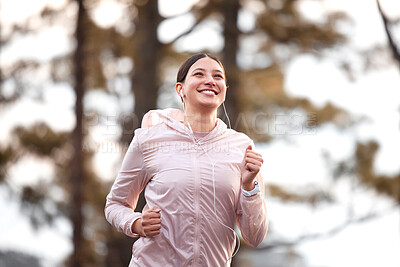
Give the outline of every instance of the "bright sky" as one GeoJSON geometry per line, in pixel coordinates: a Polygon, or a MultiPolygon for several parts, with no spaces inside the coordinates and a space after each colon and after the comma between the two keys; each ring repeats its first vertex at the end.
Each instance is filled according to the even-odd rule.
{"type": "MultiPolygon", "coordinates": [[[[322,150],[329,152],[333,159],[338,160],[351,156],[356,141],[378,140],[380,147],[375,166],[377,172],[389,175],[400,172],[400,135],[399,131],[400,83],[399,69],[394,65],[385,69],[359,74],[355,82],[350,82],[338,68],[334,55],[320,61],[307,54],[292,59],[287,67],[285,85],[288,92],[294,96],[307,97],[320,107],[329,101],[357,116],[367,116],[370,120],[348,130],[341,131],[331,125],[322,126],[315,134],[302,134],[288,137],[290,142],[280,139],[267,145],[257,145],[266,163],[262,171],[266,183],[280,183],[288,186],[314,184],[328,188],[326,164],[321,156],[322,150]]],[[[400,265],[399,213],[395,211],[375,220],[350,227],[336,236],[320,241],[308,242],[296,248],[305,255],[308,266],[330,266],[334,267],[359,266],[373,267],[377,266],[394,267],[400,265]]],[[[276,234],[291,238],[303,233],[326,229],[330,222],[338,223],[338,218],[345,219],[344,207],[354,202],[359,213],[390,207],[393,203],[371,192],[358,191],[354,193],[348,183],[334,188],[334,193],[340,196],[343,202],[326,209],[318,208],[314,210],[300,206],[282,204],[272,199],[267,202],[271,224],[276,234]]],[[[35,233],[26,221],[20,220],[17,206],[8,202],[5,192],[0,190],[0,211],[5,219],[0,221],[0,249],[18,249],[41,256],[49,267],[60,260],[72,249],[68,237],[72,232],[67,222],[60,221],[56,229],[45,229],[35,233]],[[48,247],[56,242],[60,245],[56,251],[48,247]]],[[[300,6],[310,20],[320,20],[325,9],[346,11],[355,22],[345,30],[351,38],[351,48],[367,48],[377,44],[386,44],[386,36],[374,0],[326,0],[322,1],[302,0],[300,6]]],[[[59,130],[69,130],[74,124],[72,109],[75,99],[68,85],[57,85],[45,83],[44,105],[27,100],[22,101],[8,111],[0,113],[0,123],[10,127],[16,124],[29,125],[40,118],[59,130]]],[[[2,64],[7,64],[20,57],[29,57],[45,61],[70,49],[72,44],[65,36],[65,30],[60,26],[54,25],[38,35],[25,37],[0,51],[2,64]]],[[[63,4],[65,0],[1,0],[1,24],[21,21],[27,16],[36,14],[46,3],[56,7],[63,4]]],[[[194,50],[206,47],[212,51],[218,51],[222,46],[222,40],[219,35],[220,29],[216,23],[210,23],[191,36],[180,40],[176,46],[178,50],[190,47],[194,50]]],[[[123,5],[109,0],[103,0],[101,5],[92,15],[100,25],[107,27],[123,16],[123,5]]],[[[174,36],[169,32],[178,29],[183,32],[194,21],[191,15],[182,15],[161,24],[158,35],[162,41],[172,40],[174,36]]],[[[120,160],[118,154],[102,148],[95,161],[104,167],[104,178],[113,177],[120,160]]],[[[162,0],[160,4],[161,13],[166,17],[185,13],[190,7],[192,1],[162,0]]],[[[38,161],[28,159],[23,163],[24,171],[13,169],[16,177],[29,177],[38,170],[38,161]]],[[[391,16],[400,15],[400,1],[384,0],[382,5],[391,16]]],[[[240,17],[240,27],[249,29],[254,21],[245,10],[240,17]]],[[[99,128],[94,136],[98,142],[113,144],[111,139],[102,139],[109,129],[99,128]]],[[[51,168],[43,161],[40,166],[42,172],[35,179],[52,172],[51,168]]],[[[0,131],[0,140],[7,140],[8,130],[0,131]]],[[[114,114],[117,103],[111,103],[108,112],[114,114]]],[[[26,183],[23,179],[15,179],[15,185],[26,183]]],[[[32,76],[33,82],[42,83],[41,79],[32,76]]],[[[108,101],[98,96],[101,103],[108,101]]],[[[351,50],[342,50],[351,56],[351,50]]]]}

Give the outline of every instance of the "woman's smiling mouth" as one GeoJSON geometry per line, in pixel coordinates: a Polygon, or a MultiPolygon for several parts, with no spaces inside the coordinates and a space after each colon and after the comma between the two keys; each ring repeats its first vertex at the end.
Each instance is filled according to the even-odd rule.
{"type": "Polygon", "coordinates": [[[197,91],[203,94],[210,95],[217,95],[219,94],[215,91],[210,89],[206,89],[202,90],[197,91]]]}

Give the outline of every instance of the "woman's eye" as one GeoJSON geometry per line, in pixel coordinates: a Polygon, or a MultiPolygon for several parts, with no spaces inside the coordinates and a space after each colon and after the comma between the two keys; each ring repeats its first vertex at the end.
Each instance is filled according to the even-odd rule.
{"type": "Polygon", "coordinates": [[[197,76],[202,76],[202,73],[200,72],[198,72],[193,75],[197,76]]]}
{"type": "Polygon", "coordinates": [[[223,78],[223,76],[219,74],[216,74],[215,77],[219,78],[223,78]]]}

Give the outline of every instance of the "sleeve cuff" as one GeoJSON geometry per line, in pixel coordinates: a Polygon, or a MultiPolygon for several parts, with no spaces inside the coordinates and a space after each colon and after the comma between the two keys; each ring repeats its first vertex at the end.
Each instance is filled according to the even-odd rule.
{"type": "Polygon", "coordinates": [[[134,233],[132,228],[135,221],[141,218],[141,215],[136,217],[135,215],[135,218],[133,218],[132,222],[129,223],[128,235],[134,238],[140,237],[140,235],[136,233],[134,233]]]}

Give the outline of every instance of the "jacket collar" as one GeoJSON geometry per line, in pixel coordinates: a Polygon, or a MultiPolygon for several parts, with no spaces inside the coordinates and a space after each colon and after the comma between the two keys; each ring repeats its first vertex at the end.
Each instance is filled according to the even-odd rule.
{"type": "MultiPolygon", "coordinates": [[[[186,135],[192,139],[192,134],[190,130],[184,123],[184,113],[182,110],[169,108],[170,109],[156,110],[152,110],[148,112],[145,116],[151,116],[151,126],[161,123],[165,123],[167,126],[181,134],[186,135]]],[[[221,119],[217,118],[217,122],[215,127],[203,138],[199,140],[202,144],[213,140],[223,135],[227,132],[227,127],[225,123],[221,119]]]]}

